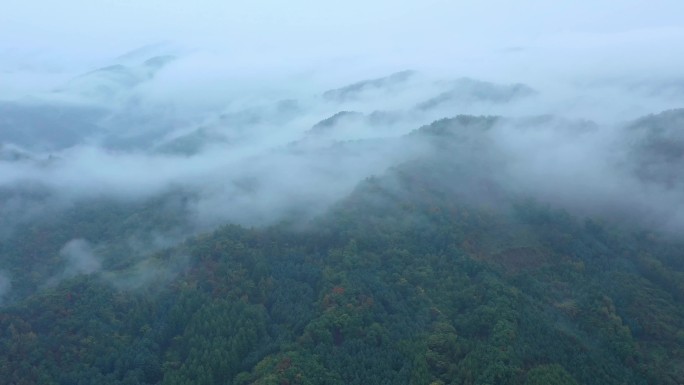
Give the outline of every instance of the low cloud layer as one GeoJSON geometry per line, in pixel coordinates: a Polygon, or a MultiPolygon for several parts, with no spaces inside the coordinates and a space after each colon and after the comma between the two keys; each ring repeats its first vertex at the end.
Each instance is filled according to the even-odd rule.
{"type": "MultiPolygon", "coordinates": [[[[274,82],[270,90],[247,86],[251,93],[231,92],[203,95],[199,89],[190,91],[172,80],[190,76],[197,68],[186,68],[183,57],[161,56],[148,57],[145,48],[128,64],[91,71],[37,101],[8,103],[0,167],[0,186],[9,197],[2,206],[3,212],[20,216],[41,212],[30,208],[52,203],[67,205],[86,199],[102,198],[135,202],[176,191],[186,196],[183,206],[196,228],[210,228],[226,221],[258,226],[294,216],[312,216],[349,193],[363,178],[383,173],[387,168],[431,153],[430,143],[407,139],[404,135],[437,119],[465,114],[504,116],[509,123],[488,132],[490,146],[503,160],[501,171],[510,184],[549,201],[586,194],[583,206],[601,206],[629,196],[640,207],[659,208],[647,200],[659,185],[638,178],[628,164],[636,164],[630,146],[643,139],[627,128],[638,115],[678,106],[679,99],[670,93],[657,94],[660,82],[633,83],[615,80],[581,86],[569,84],[563,91],[515,82],[497,83],[455,76],[447,78],[416,71],[405,71],[313,91],[313,82],[298,88],[293,84],[274,82]],[[47,145],[19,136],[18,121],[41,137],[41,129],[58,138],[47,145]],[[185,100],[189,95],[207,96],[199,101],[185,100]],[[91,89],[107,91],[102,95],[90,94],[91,89]]],[[[670,83],[674,93],[678,83],[670,83]]],[[[669,194],[663,190],[660,200],[669,194]]]]}

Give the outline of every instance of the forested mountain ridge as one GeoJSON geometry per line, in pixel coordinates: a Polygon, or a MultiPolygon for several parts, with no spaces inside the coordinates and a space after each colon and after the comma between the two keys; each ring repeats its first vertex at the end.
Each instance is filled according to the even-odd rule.
{"type": "Polygon", "coordinates": [[[0,32],[0,385],[684,385],[684,49],[684,1],[623,2],[455,1],[236,2],[24,0],[1,3],[0,32]]]}
{"type": "MultiPolygon", "coordinates": [[[[680,242],[645,229],[582,216],[528,198],[524,190],[505,183],[508,179],[494,172],[504,159],[492,153],[491,138],[482,134],[494,128],[502,118],[462,116],[438,121],[413,132],[409,137],[430,143],[433,149],[360,183],[353,192],[314,220],[292,221],[252,229],[230,224],[151,255],[142,265],[151,275],[140,277],[141,261],[134,258],[98,272],[63,277],[60,281],[0,310],[0,376],[10,384],[441,384],[676,384],[684,381],[684,265],[680,242]]],[[[123,212],[111,216],[145,223],[157,211],[150,205],[137,219],[123,212]]]]}

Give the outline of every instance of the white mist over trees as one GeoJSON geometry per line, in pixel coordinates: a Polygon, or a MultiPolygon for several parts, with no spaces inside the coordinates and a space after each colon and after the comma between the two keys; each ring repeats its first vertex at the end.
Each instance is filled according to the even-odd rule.
{"type": "Polygon", "coordinates": [[[242,4],[216,1],[4,1],[0,16],[0,380],[14,384],[384,384],[684,384],[684,173],[684,33],[682,1],[597,0],[554,3],[534,0],[321,2],[260,0],[242,4]]]}
{"type": "Polygon", "coordinates": [[[318,4],[266,1],[247,6],[205,0],[198,3],[109,2],[105,5],[69,0],[55,4],[41,4],[37,14],[35,1],[15,2],[0,15],[0,232],[7,254],[0,286],[0,298],[79,275],[101,274],[116,286],[139,286],[148,281],[175,276],[186,255],[164,265],[141,258],[227,223],[256,227],[286,222],[301,225],[325,213],[356,190],[363,181],[416,164],[433,169],[449,192],[501,209],[511,200],[532,198],[582,217],[612,220],[626,226],[663,231],[675,239],[684,227],[683,146],[684,54],[674,48],[684,44],[684,31],[677,17],[684,9],[678,2],[576,2],[571,4],[489,1],[474,3],[437,1],[318,4]],[[134,266],[128,279],[115,271],[123,266],[134,266]],[[41,257],[51,258],[52,264],[42,264],[41,257]],[[29,248],[36,238],[45,243],[29,248]],[[21,272],[10,269],[25,262],[21,272]]]}

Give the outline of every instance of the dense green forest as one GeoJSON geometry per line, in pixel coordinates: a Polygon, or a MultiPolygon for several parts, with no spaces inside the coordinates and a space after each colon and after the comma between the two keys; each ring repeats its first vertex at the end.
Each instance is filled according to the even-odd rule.
{"type": "Polygon", "coordinates": [[[498,118],[461,117],[439,121],[412,134],[437,143],[435,153],[398,165],[384,174],[363,180],[350,195],[314,219],[290,220],[272,226],[249,228],[229,224],[142,257],[132,255],[131,247],[117,243],[139,230],[151,226],[179,226],[180,218],[169,214],[167,199],[136,205],[94,203],[55,216],[54,221],[15,230],[21,236],[2,244],[2,268],[13,273],[15,294],[0,311],[0,382],[13,385],[158,384],[679,384],[684,383],[684,245],[675,239],[642,228],[581,216],[510,191],[482,171],[496,164],[477,164],[450,155],[459,148],[464,130],[487,130],[498,118]],[[63,244],[76,236],[103,242],[104,269],[88,274],[66,275],[52,285],[37,285],[64,269],[58,255],[63,244]]]}

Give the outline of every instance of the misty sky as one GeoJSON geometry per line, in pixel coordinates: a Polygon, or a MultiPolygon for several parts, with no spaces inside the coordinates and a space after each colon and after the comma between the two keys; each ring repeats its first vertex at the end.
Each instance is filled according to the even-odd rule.
{"type": "Polygon", "coordinates": [[[605,0],[552,2],[537,0],[506,1],[502,0],[467,1],[426,0],[420,1],[368,1],[352,0],[328,2],[262,0],[246,2],[207,0],[186,1],[82,0],[45,1],[41,0],[4,0],[0,13],[0,68],[6,75],[28,70],[50,72],[79,71],[107,61],[136,47],[159,42],[171,42],[187,49],[211,50],[225,56],[234,69],[289,70],[333,62],[343,65],[351,63],[380,68],[425,67],[466,72],[489,71],[490,77],[504,69],[521,77],[551,68],[572,66],[574,70],[596,70],[599,65],[611,69],[674,71],[684,63],[680,47],[684,46],[683,3],[678,0],[605,0]]]}

